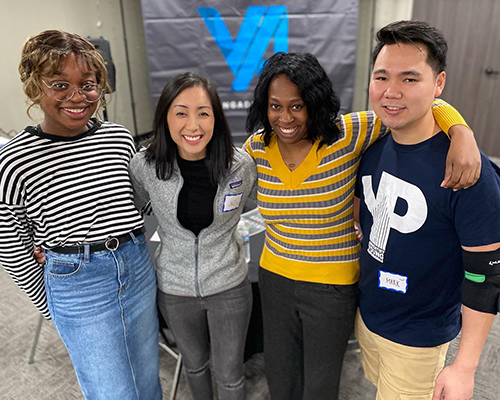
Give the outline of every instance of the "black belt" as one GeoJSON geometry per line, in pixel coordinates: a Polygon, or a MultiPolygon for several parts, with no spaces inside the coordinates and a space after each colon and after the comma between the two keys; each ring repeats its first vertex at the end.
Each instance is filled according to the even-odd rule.
{"type": "MultiPolygon", "coordinates": [[[[130,232],[122,235],[114,237],[110,237],[104,241],[96,243],[89,243],[91,253],[100,251],[105,250],[115,251],[122,244],[126,243],[132,239],[130,232]]],[[[77,245],[75,246],[64,246],[52,248],[50,250],[57,253],[70,254],[75,254],[84,253],[84,245],[77,245]]],[[[131,232],[134,236],[139,236],[145,232],[145,228],[141,227],[131,232]]]]}

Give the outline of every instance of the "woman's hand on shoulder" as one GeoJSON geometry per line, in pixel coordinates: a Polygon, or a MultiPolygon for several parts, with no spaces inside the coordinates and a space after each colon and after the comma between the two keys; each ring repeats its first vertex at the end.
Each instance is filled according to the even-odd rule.
{"type": "Polygon", "coordinates": [[[455,125],[450,128],[449,132],[451,139],[450,146],[446,160],[446,164],[445,177],[440,186],[456,190],[469,188],[475,184],[479,178],[481,170],[481,155],[472,131],[463,125],[455,125]]]}

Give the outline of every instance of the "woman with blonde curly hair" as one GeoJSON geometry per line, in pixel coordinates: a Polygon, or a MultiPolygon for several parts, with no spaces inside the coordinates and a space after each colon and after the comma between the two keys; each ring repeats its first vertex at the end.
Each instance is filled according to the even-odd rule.
{"type": "Polygon", "coordinates": [[[144,237],[143,219],[134,206],[133,193],[127,167],[135,152],[133,138],[123,126],[91,118],[105,102],[104,93],[107,87],[107,74],[103,59],[91,43],[77,35],[51,29],[30,37],[23,47],[19,70],[25,93],[33,106],[41,107],[43,119],[39,125],[26,127],[0,150],[0,263],[46,318],[51,318],[70,355],[85,399],[161,399],[161,390],[158,374],[158,323],[156,311],[156,285],[155,274],[144,237]],[[45,264],[38,263],[34,257],[35,246],[43,248],[45,264]]]}

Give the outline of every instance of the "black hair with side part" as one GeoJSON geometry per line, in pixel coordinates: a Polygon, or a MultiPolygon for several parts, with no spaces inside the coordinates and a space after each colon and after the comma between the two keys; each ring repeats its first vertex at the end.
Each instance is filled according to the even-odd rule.
{"type": "Polygon", "coordinates": [[[448,47],[447,43],[442,33],[437,29],[421,21],[399,21],[390,24],[384,27],[377,32],[377,44],[373,52],[372,61],[374,65],[378,55],[384,46],[400,43],[405,44],[424,44],[427,48],[427,62],[433,70],[436,76],[446,68],[446,59],[448,47]]]}
{"type": "Polygon", "coordinates": [[[307,53],[287,53],[279,52],[270,57],[267,61],[262,71],[257,85],[255,89],[253,102],[249,110],[246,122],[246,130],[250,134],[261,128],[265,145],[269,145],[272,132],[272,128],[268,119],[268,103],[269,87],[274,78],[280,75],[286,75],[298,88],[302,99],[306,106],[308,115],[307,130],[307,139],[313,141],[320,139],[319,148],[325,144],[329,145],[335,142],[339,136],[339,130],[335,123],[335,119],[340,109],[340,101],[334,92],[330,81],[326,73],[314,55],[307,53]]]}
{"type": "Polygon", "coordinates": [[[208,79],[187,71],[176,76],[166,84],[159,99],[154,118],[153,137],[146,149],[145,158],[148,163],[155,163],[157,177],[161,180],[168,180],[172,175],[173,169],[178,153],[177,144],[172,140],[167,121],[167,115],[170,107],[176,97],[183,91],[192,87],[200,87],[204,89],[211,102],[214,115],[214,129],[212,138],[207,145],[205,162],[208,168],[212,183],[216,185],[227,175],[232,164],[234,149],[231,133],[223,111],[222,105],[215,86],[208,79]]]}

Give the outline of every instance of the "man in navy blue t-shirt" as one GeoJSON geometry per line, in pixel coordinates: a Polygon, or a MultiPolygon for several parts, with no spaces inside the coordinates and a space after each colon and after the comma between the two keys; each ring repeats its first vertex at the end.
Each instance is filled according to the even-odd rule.
{"type": "Polygon", "coordinates": [[[482,155],[481,177],[473,187],[459,191],[451,191],[440,186],[450,141],[435,122],[431,110],[432,101],[441,94],[445,84],[446,42],[440,32],[424,23],[415,21],[401,21],[387,26],[376,35],[379,41],[374,53],[374,66],[370,86],[370,97],[373,109],[392,133],[374,144],[365,154],[360,165],[357,184],[357,195],[360,199],[360,223],[364,238],[361,256],[360,308],[356,323],[356,333],[362,352],[362,361],[366,376],[378,389],[377,399],[388,400],[404,398],[439,399],[445,390],[447,400],[469,400],[473,393],[475,372],[480,354],[498,307],[500,280],[500,179],[498,168],[482,155]],[[457,355],[453,363],[442,370],[449,343],[461,330],[462,334],[457,355]]]}

